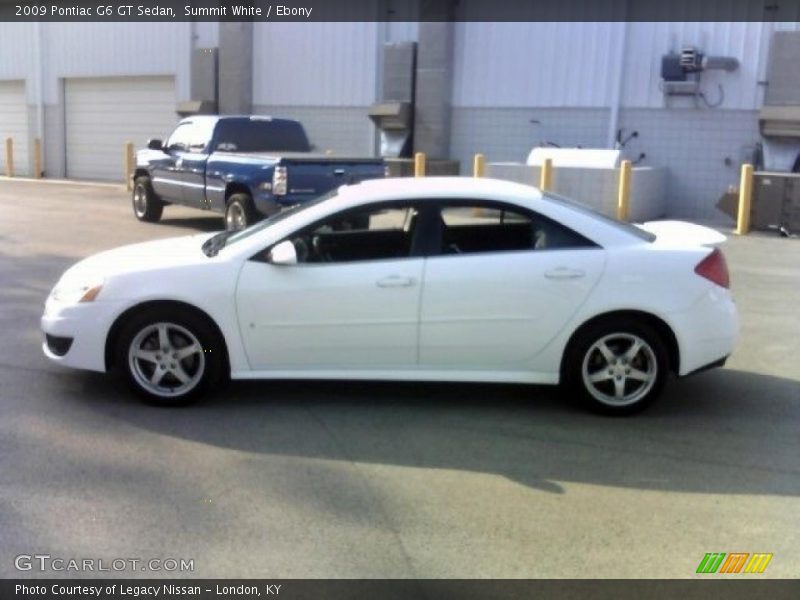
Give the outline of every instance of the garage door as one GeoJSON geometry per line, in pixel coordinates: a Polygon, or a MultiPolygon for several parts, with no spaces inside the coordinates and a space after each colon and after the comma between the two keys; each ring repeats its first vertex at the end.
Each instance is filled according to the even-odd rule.
{"type": "Polygon", "coordinates": [[[171,131],[177,121],[174,77],[115,77],[111,78],[85,78],[66,79],[64,85],[66,144],[66,171],[69,178],[120,181],[124,174],[124,143],[131,140],[137,149],[144,146],[148,138],[165,138],[171,131]]]}
{"type": "Polygon", "coordinates": [[[14,162],[16,175],[29,175],[28,138],[28,123],[24,81],[19,81],[0,81],[0,174],[5,175],[6,171],[5,140],[10,136],[14,142],[14,162]]]}

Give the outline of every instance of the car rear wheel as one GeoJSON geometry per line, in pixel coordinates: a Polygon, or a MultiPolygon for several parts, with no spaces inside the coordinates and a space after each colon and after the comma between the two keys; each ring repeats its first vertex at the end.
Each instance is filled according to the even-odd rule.
{"type": "Polygon", "coordinates": [[[230,198],[227,203],[225,215],[225,226],[227,231],[235,231],[243,229],[255,223],[258,219],[258,215],[253,206],[252,199],[246,194],[233,194],[230,198]]]}
{"type": "Polygon", "coordinates": [[[133,390],[150,403],[161,405],[186,405],[197,399],[221,379],[224,351],[218,335],[205,319],[191,313],[180,314],[177,310],[166,309],[162,311],[148,310],[133,317],[124,327],[118,339],[116,364],[120,366],[133,390]]]}
{"type": "Polygon", "coordinates": [[[643,410],[659,396],[665,382],[669,366],[667,351],[659,335],[647,324],[627,319],[614,319],[595,324],[580,333],[570,346],[563,374],[564,384],[571,394],[589,409],[603,414],[620,415],[631,414],[643,410]]]}
{"type": "Polygon", "coordinates": [[[150,178],[146,175],[135,178],[132,199],[133,212],[138,220],[146,222],[157,222],[161,218],[163,211],[163,204],[154,192],[150,178]]]}

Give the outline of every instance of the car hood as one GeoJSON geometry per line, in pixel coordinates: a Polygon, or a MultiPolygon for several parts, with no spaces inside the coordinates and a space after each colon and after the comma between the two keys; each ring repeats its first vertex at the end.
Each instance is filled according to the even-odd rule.
{"type": "Polygon", "coordinates": [[[65,272],[60,282],[95,280],[129,273],[163,269],[176,266],[201,263],[210,260],[201,249],[203,242],[214,234],[209,232],[195,235],[170,238],[123,246],[93,255],[77,263],[65,272]]]}

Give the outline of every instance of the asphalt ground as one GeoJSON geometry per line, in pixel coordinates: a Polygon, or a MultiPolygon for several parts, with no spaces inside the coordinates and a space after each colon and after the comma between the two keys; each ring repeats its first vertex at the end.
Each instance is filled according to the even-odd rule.
{"type": "Polygon", "coordinates": [[[112,377],[63,369],[48,362],[41,353],[39,323],[45,297],[63,270],[83,256],[126,243],[219,229],[221,218],[170,206],[159,225],[136,223],[122,187],[0,180],[0,577],[93,576],[92,572],[16,571],[13,559],[23,553],[65,558],[192,559],[195,571],[180,573],[122,571],[119,576],[346,578],[692,577],[706,552],[769,552],[775,555],[762,577],[797,577],[800,572],[800,241],[762,234],[730,239],[725,247],[743,325],[741,342],[725,368],[670,382],[662,399],[644,414],[624,419],[602,418],[576,410],[550,388],[525,386],[332,382],[233,382],[223,393],[189,409],[158,409],[140,404],[112,377]]]}

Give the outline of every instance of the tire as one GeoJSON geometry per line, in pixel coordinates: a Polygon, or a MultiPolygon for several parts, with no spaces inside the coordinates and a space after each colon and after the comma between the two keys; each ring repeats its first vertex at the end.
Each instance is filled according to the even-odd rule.
{"type": "Polygon", "coordinates": [[[225,217],[225,228],[229,231],[235,231],[243,229],[253,224],[259,220],[259,216],[253,205],[252,199],[248,194],[242,193],[237,193],[230,196],[226,206],[225,217]]]}
{"type": "Polygon", "coordinates": [[[117,339],[115,362],[133,390],[148,403],[161,406],[181,406],[191,404],[222,381],[226,364],[224,343],[216,330],[205,317],[182,309],[168,308],[150,308],[137,313],[124,324],[117,339]]]}
{"type": "Polygon", "coordinates": [[[158,222],[162,216],[164,204],[157,196],[153,190],[151,181],[149,176],[139,176],[134,181],[134,187],[132,195],[132,206],[134,214],[138,220],[145,222],[158,222]]]}
{"type": "Polygon", "coordinates": [[[669,371],[669,358],[664,342],[655,330],[646,323],[629,318],[610,318],[590,325],[577,333],[568,346],[562,371],[562,386],[571,397],[593,412],[609,415],[630,415],[645,409],[660,395],[669,371]]]}

